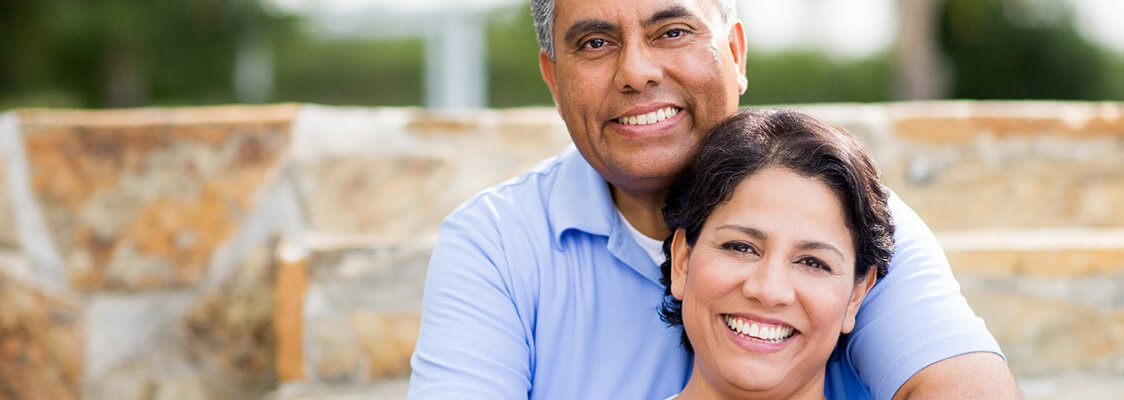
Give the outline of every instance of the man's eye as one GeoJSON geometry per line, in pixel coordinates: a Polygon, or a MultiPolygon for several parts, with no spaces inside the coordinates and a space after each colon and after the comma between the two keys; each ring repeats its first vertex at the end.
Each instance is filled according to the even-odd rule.
{"type": "Polygon", "coordinates": [[[663,34],[664,37],[673,38],[675,38],[683,36],[689,33],[685,30],[681,29],[670,29],[663,34]]]}
{"type": "Polygon", "coordinates": [[[603,39],[591,39],[584,43],[583,47],[593,49],[597,49],[603,47],[607,45],[607,41],[603,39]]]}

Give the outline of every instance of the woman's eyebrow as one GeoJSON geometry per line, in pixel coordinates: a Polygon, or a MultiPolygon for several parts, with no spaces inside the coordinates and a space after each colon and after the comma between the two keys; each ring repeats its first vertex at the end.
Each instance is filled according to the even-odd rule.
{"type": "Polygon", "coordinates": [[[831,251],[837,253],[840,258],[844,258],[843,253],[836,247],[830,244],[825,242],[813,241],[803,241],[797,244],[797,248],[804,250],[824,250],[831,251]]]}
{"type": "Polygon", "coordinates": [[[755,228],[745,226],[730,224],[720,225],[716,230],[729,229],[744,233],[755,238],[759,240],[768,240],[769,236],[766,232],[759,230],[755,228]]]}

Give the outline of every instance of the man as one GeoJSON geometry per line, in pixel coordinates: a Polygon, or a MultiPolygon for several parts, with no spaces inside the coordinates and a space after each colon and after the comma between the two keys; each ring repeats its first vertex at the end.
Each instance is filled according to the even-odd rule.
{"type": "MultiPolygon", "coordinates": [[[[470,199],[447,218],[432,257],[424,297],[421,333],[412,360],[410,399],[662,399],[679,391],[687,378],[690,359],[679,346],[679,334],[659,320],[657,310],[664,293],[659,280],[660,240],[668,234],[660,213],[667,190],[707,130],[737,110],[739,94],[746,90],[744,33],[730,0],[533,0],[532,5],[542,50],[539,56],[542,73],[576,147],[470,199]]],[[[926,225],[896,197],[890,204],[897,227],[897,248],[888,276],[872,290],[858,317],[857,326],[828,367],[826,391],[834,397],[917,398],[1017,398],[1017,388],[993,338],[964,301],[944,257],[926,225]]]]}

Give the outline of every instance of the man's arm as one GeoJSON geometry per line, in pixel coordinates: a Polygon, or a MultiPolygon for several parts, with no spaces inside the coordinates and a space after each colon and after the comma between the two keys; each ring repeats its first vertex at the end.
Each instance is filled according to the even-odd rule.
{"type": "Polygon", "coordinates": [[[994,353],[977,352],[960,355],[932,364],[916,374],[906,382],[892,399],[897,400],[920,400],[969,399],[1021,399],[1016,382],[1003,359],[994,353]]]}
{"type": "Polygon", "coordinates": [[[494,223],[478,209],[456,213],[444,221],[438,241],[431,258],[425,285],[421,326],[416,348],[411,361],[412,368],[408,399],[526,399],[531,386],[529,329],[521,319],[509,288],[510,280],[494,223]]]}
{"type": "Polygon", "coordinates": [[[976,316],[962,295],[944,254],[935,238],[918,215],[892,193],[889,202],[895,225],[895,250],[889,273],[872,289],[858,315],[856,328],[849,339],[847,353],[859,375],[876,399],[923,398],[962,398],[962,394],[986,394],[984,398],[1017,398],[1018,389],[996,341],[988,331],[982,319],[976,316]]]}

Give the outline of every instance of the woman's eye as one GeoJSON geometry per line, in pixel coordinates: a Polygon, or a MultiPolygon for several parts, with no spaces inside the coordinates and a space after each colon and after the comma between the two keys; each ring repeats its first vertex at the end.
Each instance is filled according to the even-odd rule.
{"type": "Polygon", "coordinates": [[[813,268],[822,270],[830,272],[832,268],[825,263],[815,258],[811,257],[806,257],[798,261],[799,263],[813,268]]]}
{"type": "Polygon", "coordinates": [[[743,242],[727,242],[722,245],[723,249],[740,253],[755,254],[757,250],[753,246],[747,243],[743,242]]]}

